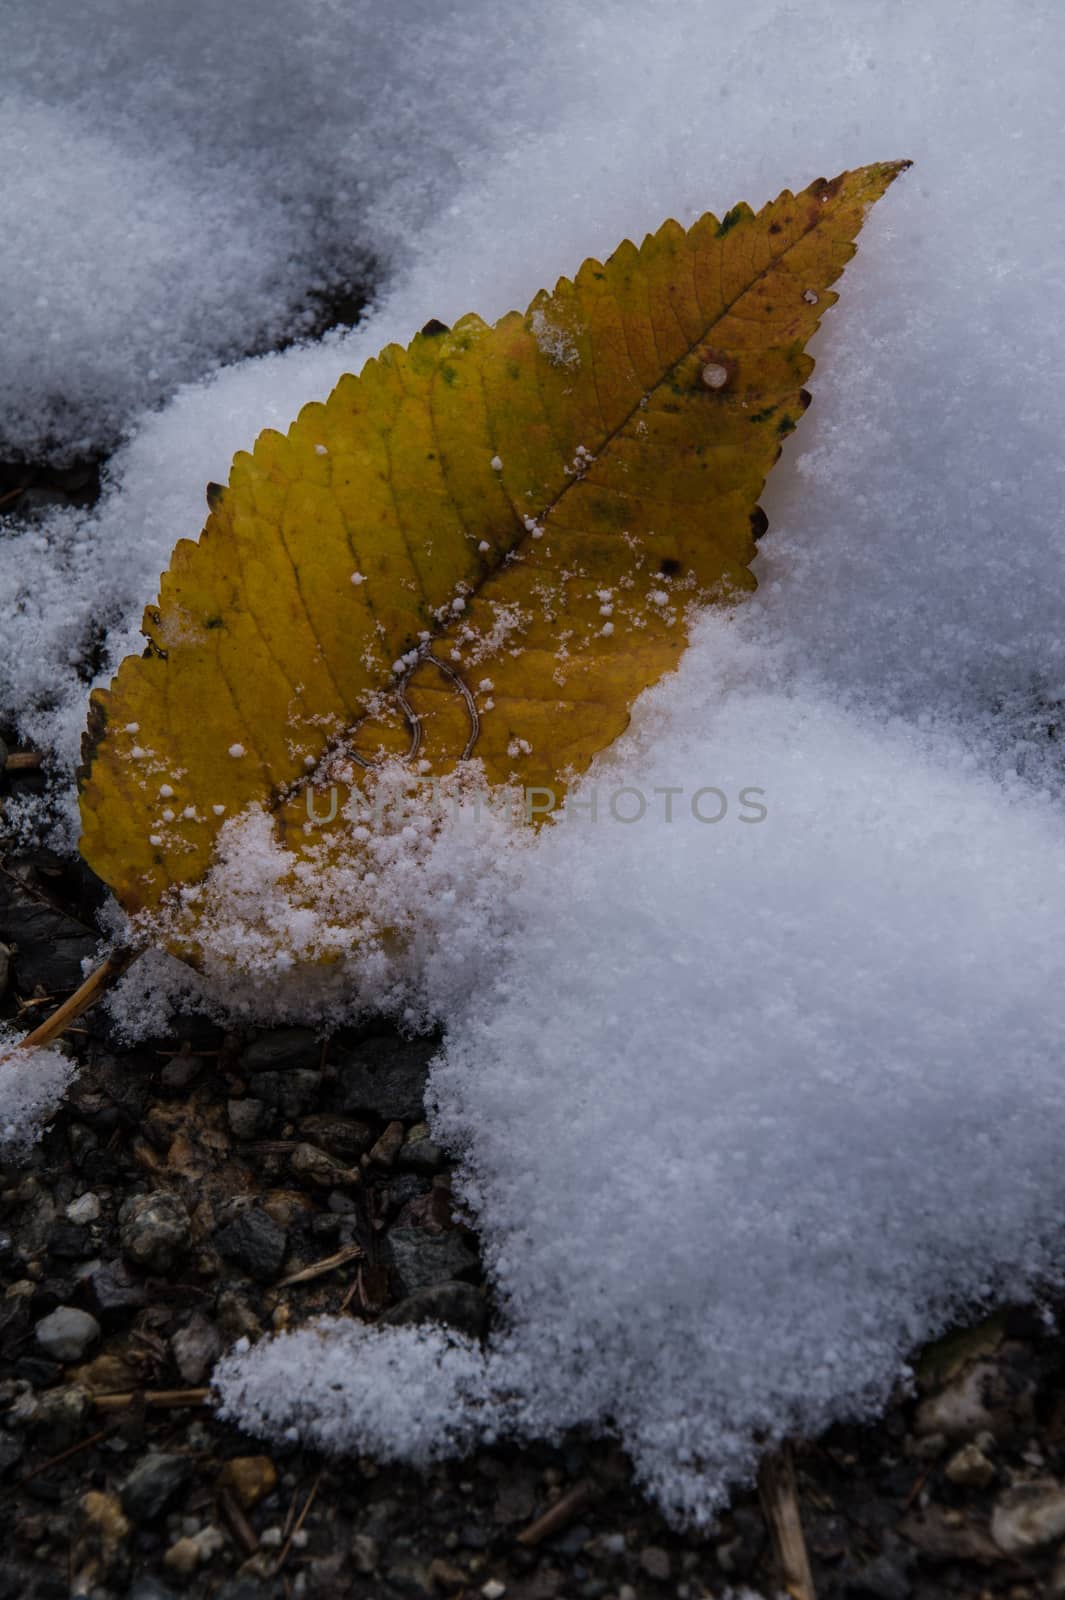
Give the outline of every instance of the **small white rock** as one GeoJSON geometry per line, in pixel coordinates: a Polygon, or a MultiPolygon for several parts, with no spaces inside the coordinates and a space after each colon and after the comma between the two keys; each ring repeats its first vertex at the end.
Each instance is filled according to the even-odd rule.
{"type": "Polygon", "coordinates": [[[100,1324],[88,1313],[75,1307],[61,1306],[37,1323],[35,1330],[36,1342],[44,1354],[54,1360],[65,1363],[75,1362],[83,1358],[100,1336],[100,1324]]]}
{"type": "Polygon", "coordinates": [[[65,1214],[68,1220],[76,1224],[86,1224],[97,1220],[101,1213],[101,1204],[99,1199],[93,1192],[87,1192],[71,1202],[65,1209],[65,1214]]]}
{"type": "Polygon", "coordinates": [[[1065,1488],[1052,1478],[1013,1485],[1000,1496],[992,1513],[990,1528],[992,1538],[997,1546],[1008,1555],[1020,1555],[1061,1539],[1065,1534],[1065,1488]]]}

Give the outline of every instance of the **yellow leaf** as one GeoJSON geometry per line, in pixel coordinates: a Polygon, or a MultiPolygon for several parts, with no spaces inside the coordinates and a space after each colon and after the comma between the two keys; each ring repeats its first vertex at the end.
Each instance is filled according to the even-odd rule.
{"type": "Polygon", "coordinates": [[[82,782],[83,856],[130,911],[152,910],[208,872],[222,823],[257,804],[273,815],[277,836],[298,856],[309,836],[305,792],[331,751],[349,750],[362,778],[386,757],[417,757],[423,771],[444,775],[472,757],[489,783],[546,789],[560,802],[567,786],[625,728],[635,696],[678,662],[692,602],[727,600],[755,587],[749,568],[764,521],[756,501],[768,472],[806,405],[812,359],[805,353],[868,209],[908,162],[871,165],[781,196],[756,215],[744,204],[685,229],[669,220],[638,249],[629,241],[491,327],[469,315],[449,329],[431,322],[406,350],[391,345],[320,403],[306,405],[286,435],[268,429],[234,460],[228,487],[209,489],[210,516],[198,542],[180,541],[144,624],[148,650],[124,662],[109,691],[94,693],[82,782]]]}

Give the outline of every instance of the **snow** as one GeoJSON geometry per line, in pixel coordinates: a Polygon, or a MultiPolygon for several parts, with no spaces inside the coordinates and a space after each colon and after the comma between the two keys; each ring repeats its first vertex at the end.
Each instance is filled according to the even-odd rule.
{"type": "Polygon", "coordinates": [[[0,1022],[0,1156],[9,1161],[16,1159],[38,1139],[59,1106],[74,1077],[74,1063],[56,1048],[15,1051],[19,1034],[0,1022]]]}
{"type": "MultiPolygon", "coordinates": [[[[600,803],[522,846],[492,817],[433,836],[385,834],[372,882],[326,876],[295,909],[255,817],[234,818],[216,878],[218,940],[205,978],[157,955],[133,967],[117,1004],[131,1027],[190,999],[237,1016],[332,1018],[371,1003],[447,1024],[433,1132],[459,1147],[505,1324],[484,1357],[429,1333],[301,1332],[235,1356],[222,1391],[249,1424],[424,1460],[497,1428],[547,1434],[578,1420],[619,1429],[649,1488],[675,1517],[704,1521],[730,1482],[750,1472],[758,1431],[806,1430],[881,1402],[913,1344],[983,1297],[1023,1293],[1060,1272],[1063,1003],[1052,960],[1063,938],[1061,706],[1065,699],[1065,544],[1060,516],[1065,294],[1059,103],[1065,18],[1048,0],[938,4],[672,0],[431,8],[406,0],[386,32],[373,5],[168,5],[141,16],[102,2],[103,24],[69,49],[70,3],[16,6],[7,27],[0,146],[17,193],[0,251],[0,294],[15,308],[1,415],[15,448],[84,449],[128,428],[97,511],[5,523],[0,551],[0,718],[16,718],[59,774],[53,839],[75,836],[69,774],[85,717],[85,647],[100,644],[107,671],[130,649],[174,542],[203,525],[205,483],[226,480],[231,454],[430,318],[496,317],[624,237],[881,158],[916,162],[871,215],[817,343],[812,406],[768,483],[755,600],[701,626],[680,672],[643,701],[628,739],[587,781],[600,803]],[[379,262],[377,305],[358,329],[217,370],[221,358],[298,326],[307,287],[360,274],[368,254],[379,262]],[[300,955],[331,947],[332,967],[279,974],[263,934],[270,917],[299,912],[300,955]],[[343,946],[353,920],[402,901],[406,950],[343,946]],[[638,822],[613,821],[622,787],[648,797],[638,822]],[[727,797],[719,823],[691,813],[699,789],[727,797]],[[765,821],[745,824],[741,790],[764,790],[765,821]],[[233,980],[235,950],[259,971],[233,980]],[[679,790],[668,822],[657,790],[679,790]]],[[[563,365],[571,330],[541,331],[563,365]]]]}
{"type": "Polygon", "coordinates": [[[260,1363],[242,1339],[228,1358],[228,1392],[224,1412],[237,1418],[253,1406],[258,1422],[271,1432],[292,1439],[312,1432],[324,1448],[342,1451],[350,1446],[352,1418],[357,1417],[360,1450],[385,1460],[400,1459],[420,1465],[463,1450],[475,1439],[474,1418],[482,1408],[483,1362],[477,1347],[465,1338],[429,1328],[397,1328],[383,1336],[349,1319],[324,1318],[285,1348],[288,1361],[278,1362],[276,1374],[282,1385],[272,1399],[261,1381],[260,1363]],[[297,1383],[292,1357],[307,1364],[297,1383]],[[242,1386],[242,1373],[250,1374],[246,1394],[242,1386]]]}
{"type": "MultiPolygon", "coordinates": [[[[0,455],[51,452],[58,460],[106,446],[144,410],[226,360],[313,324],[322,293],[356,290],[382,265],[408,256],[410,236],[438,210],[496,126],[522,127],[532,106],[520,82],[492,82],[491,60],[532,46],[543,20],[482,5],[395,0],[385,26],[373,0],[234,1],[221,8],[205,0],[162,0],[148,12],[116,0],[97,0],[89,15],[66,0],[13,0],[6,8],[0,76],[0,161],[5,178],[5,231],[0,247],[0,303],[19,314],[5,318],[5,380],[0,401],[0,455]],[[481,79],[475,97],[453,93],[471,64],[481,79]]],[[[537,52],[544,66],[562,52],[541,39],[537,52]]]]}
{"type": "MultiPolygon", "coordinates": [[[[637,727],[583,789],[600,802],[550,830],[511,899],[511,925],[482,983],[450,1017],[447,1045],[433,1072],[434,1136],[465,1152],[464,1196],[476,1216],[502,1319],[460,1423],[451,1416],[434,1449],[502,1431],[539,1437],[582,1422],[617,1430],[649,1491],[676,1518],[702,1523],[757,1459],[757,1433],[809,1435],[841,1414],[865,1414],[887,1397],[909,1349],[988,1296],[1018,1297],[1061,1274],[1064,996],[1056,979],[1065,915],[1065,825],[1058,807],[972,770],[958,745],[856,720],[813,689],[781,686],[756,631],[711,618],[675,682],[645,700],[637,727]],[[680,790],[668,823],[653,791],[680,790]],[[734,803],[756,787],[765,817],[734,803]]],[[[331,1397],[324,1375],[303,1382],[314,1335],[297,1332],[259,1348],[222,1369],[221,1395],[250,1425],[270,1431],[280,1415],[322,1447],[376,1448],[377,1368],[341,1337],[342,1387],[331,1397]]],[[[425,1459],[424,1417],[395,1416],[391,1448],[425,1459]]],[[[448,1347],[422,1344],[404,1369],[419,1388],[448,1347]]]]}

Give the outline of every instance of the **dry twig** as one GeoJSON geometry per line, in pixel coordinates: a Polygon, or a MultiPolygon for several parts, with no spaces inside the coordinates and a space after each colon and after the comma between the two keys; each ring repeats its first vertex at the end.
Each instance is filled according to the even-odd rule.
{"type": "Polygon", "coordinates": [[[167,1409],[202,1406],[209,1404],[211,1392],[209,1388],[191,1388],[182,1390],[130,1391],[94,1395],[93,1404],[97,1410],[112,1411],[122,1410],[136,1403],[142,1403],[148,1409],[167,1409]]]}
{"type": "Polygon", "coordinates": [[[121,946],[112,952],[105,960],[51,1016],[16,1043],[11,1050],[12,1057],[19,1051],[47,1046],[64,1033],[68,1026],[99,1000],[137,958],[141,951],[121,946]]]}
{"type": "Polygon", "coordinates": [[[534,1547],[572,1522],[590,1499],[594,1491],[594,1486],[590,1478],[581,1480],[538,1518],[524,1528],[517,1536],[516,1542],[526,1548],[534,1547]]]}
{"type": "Polygon", "coordinates": [[[279,1282],[277,1287],[282,1288],[309,1281],[326,1274],[363,1254],[362,1248],[357,1243],[341,1248],[330,1257],[324,1258],[293,1273],[279,1282]]]}
{"type": "Polygon", "coordinates": [[[761,1502],[782,1584],[793,1600],[816,1600],[813,1579],[800,1517],[791,1447],[785,1442],[778,1450],[767,1452],[762,1461],[758,1478],[761,1502]]]}

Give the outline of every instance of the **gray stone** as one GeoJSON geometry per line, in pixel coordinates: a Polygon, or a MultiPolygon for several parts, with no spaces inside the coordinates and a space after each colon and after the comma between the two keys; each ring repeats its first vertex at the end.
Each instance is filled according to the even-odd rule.
{"type": "Polygon", "coordinates": [[[361,1120],[329,1113],[317,1113],[305,1117],[299,1122],[300,1136],[350,1166],[373,1145],[375,1135],[371,1125],[361,1120]]]}
{"type": "Polygon", "coordinates": [[[120,1315],[143,1306],[147,1301],[147,1294],[142,1284],[133,1279],[121,1259],[103,1263],[90,1274],[88,1281],[89,1290],[96,1309],[104,1317],[120,1315]]]}
{"type": "Polygon", "coordinates": [[[269,1121],[269,1107],[260,1099],[249,1097],[227,1100],[227,1117],[231,1131],[239,1139],[254,1139],[263,1132],[269,1121]]]}
{"type": "Polygon", "coordinates": [[[82,960],[96,958],[99,935],[56,908],[13,872],[0,873],[0,943],[17,947],[11,963],[21,989],[28,994],[39,986],[46,994],[60,994],[77,989],[83,980],[82,960]]]}
{"type": "Polygon", "coordinates": [[[315,1104],[322,1080],[322,1073],[308,1069],[296,1068],[288,1071],[260,1071],[255,1080],[256,1097],[270,1106],[281,1110],[286,1118],[295,1120],[305,1114],[315,1104]]]}
{"type": "Polygon", "coordinates": [[[642,1549],[639,1556],[639,1563],[642,1570],[651,1578],[663,1582],[668,1581],[671,1575],[671,1559],[669,1553],[661,1547],[650,1545],[642,1549]]]}
{"type": "Polygon", "coordinates": [[[101,1214],[101,1204],[98,1196],[90,1191],[83,1194],[68,1204],[65,1209],[66,1218],[72,1223],[80,1225],[90,1224],[98,1220],[101,1214]]]}
{"type": "Polygon", "coordinates": [[[145,1575],[135,1580],[129,1592],[128,1600],[178,1600],[176,1592],[150,1575],[145,1575]]]}
{"type": "Polygon", "coordinates": [[[447,1158],[442,1148],[426,1136],[416,1140],[408,1140],[399,1150],[395,1164],[399,1170],[428,1175],[432,1175],[441,1170],[447,1158]]]}
{"type": "Polygon", "coordinates": [[[446,1325],[473,1338],[480,1338],[486,1319],[486,1307],[483,1295],[473,1284],[447,1280],[415,1291],[385,1313],[380,1320],[382,1324],[397,1326],[433,1323],[446,1325]]]}
{"type": "Polygon", "coordinates": [[[248,1209],[217,1233],[214,1242],[220,1254],[261,1283],[274,1280],[281,1268],[287,1248],[287,1233],[261,1209],[248,1209]]]}
{"type": "Polygon", "coordinates": [[[192,1387],[199,1387],[210,1372],[222,1351],[221,1337],[213,1324],[200,1314],[196,1312],[186,1326],[173,1334],[170,1341],[175,1363],[184,1383],[192,1387]]]}
{"type": "Polygon", "coordinates": [[[432,1039],[404,1039],[392,1036],[367,1039],[341,1063],[339,1070],[343,1110],[347,1112],[370,1111],[385,1119],[420,1120],[424,1113],[424,1098],[429,1065],[440,1046],[432,1039]]]}
{"type": "Polygon", "coordinates": [[[59,1362],[69,1363],[81,1360],[100,1337],[100,1324],[88,1313],[75,1307],[61,1306],[37,1323],[35,1329],[36,1342],[45,1355],[59,1362]]]}
{"type": "Polygon", "coordinates": [[[291,1028],[264,1033],[247,1046],[240,1058],[242,1068],[250,1073],[283,1068],[316,1067],[321,1059],[322,1041],[311,1029],[291,1028]]]}
{"type": "Polygon", "coordinates": [[[386,1237],[383,1251],[384,1259],[391,1269],[394,1288],[402,1299],[418,1291],[467,1276],[478,1267],[478,1257],[457,1231],[435,1234],[419,1228],[394,1228],[386,1237]]]}
{"type": "Polygon", "coordinates": [[[144,1523],[157,1518],[188,1481],[191,1475],[192,1464],[187,1457],[159,1452],[150,1452],[136,1464],[123,1484],[120,1491],[123,1509],[133,1522],[144,1523]]]}
{"type": "Polygon", "coordinates": [[[89,1227],[62,1220],[54,1225],[49,1235],[48,1248],[50,1255],[58,1260],[73,1261],[86,1261],[92,1258],[96,1250],[89,1227]]]}
{"type": "Polygon", "coordinates": [[[191,1224],[187,1209],[179,1197],[164,1190],[147,1195],[136,1196],[124,1203],[119,1213],[121,1246],[127,1258],[141,1268],[164,1274],[172,1269],[187,1251],[190,1242],[191,1224]]]}

